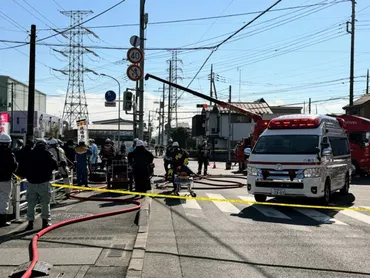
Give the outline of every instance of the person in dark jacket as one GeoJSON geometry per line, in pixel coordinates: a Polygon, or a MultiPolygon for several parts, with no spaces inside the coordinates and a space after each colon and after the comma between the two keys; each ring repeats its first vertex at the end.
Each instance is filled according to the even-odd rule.
{"type": "Polygon", "coordinates": [[[202,145],[201,144],[198,148],[198,175],[201,175],[202,169],[203,164],[204,166],[204,176],[208,175],[207,174],[208,163],[209,163],[210,148],[206,140],[205,140],[202,145]]]}
{"type": "Polygon", "coordinates": [[[75,154],[76,156],[75,147],[73,141],[74,140],[69,139],[65,145],[64,143],[63,149],[65,153],[67,160],[68,167],[70,168],[74,167],[75,161],[75,154]]]}
{"type": "Polygon", "coordinates": [[[10,225],[10,222],[7,222],[7,214],[9,209],[9,205],[11,193],[12,185],[11,180],[13,172],[17,169],[17,165],[14,154],[11,150],[10,145],[12,141],[10,136],[5,134],[0,134],[0,226],[10,225]]]}
{"type": "Polygon", "coordinates": [[[27,168],[27,164],[28,158],[32,150],[34,144],[32,140],[27,140],[26,143],[25,147],[24,147],[15,154],[17,163],[18,163],[18,167],[16,173],[16,175],[22,178],[23,178],[26,176],[27,168]]]}
{"type": "Polygon", "coordinates": [[[34,222],[35,214],[34,212],[37,202],[40,201],[41,209],[42,227],[43,229],[51,225],[50,222],[50,208],[51,190],[50,181],[53,170],[58,170],[58,165],[56,160],[47,148],[47,144],[45,140],[41,140],[36,143],[34,149],[30,153],[28,160],[26,177],[29,183],[26,196],[28,204],[27,215],[27,219],[29,222],[26,230],[32,230],[34,222]]]}
{"type": "Polygon", "coordinates": [[[135,183],[135,191],[145,193],[150,187],[150,177],[152,170],[151,168],[153,164],[154,157],[152,153],[145,149],[145,147],[142,141],[138,140],[136,143],[136,147],[134,151],[128,154],[128,160],[130,165],[132,166],[135,183]]]}

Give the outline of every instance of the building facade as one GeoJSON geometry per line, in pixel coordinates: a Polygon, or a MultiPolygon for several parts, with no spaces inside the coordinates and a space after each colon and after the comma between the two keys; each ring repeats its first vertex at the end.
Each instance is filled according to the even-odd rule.
{"type": "MultiPolygon", "coordinates": [[[[13,111],[28,111],[28,86],[25,84],[8,76],[0,75],[0,112],[11,112],[13,103],[13,111]]],[[[42,113],[46,113],[46,94],[43,93],[35,89],[35,111],[39,111],[42,113]]]]}
{"type": "MultiPolygon", "coordinates": [[[[193,116],[192,135],[197,138],[198,144],[205,138],[207,138],[215,149],[227,149],[228,139],[230,138],[232,148],[239,141],[250,136],[253,131],[255,123],[251,117],[239,113],[231,112],[230,121],[229,120],[229,109],[216,105],[212,107],[203,108],[201,115],[193,116]]],[[[254,102],[233,102],[232,104],[238,107],[260,115],[263,120],[269,120],[280,115],[293,114],[301,114],[302,107],[269,106],[263,98],[254,102]]]]}
{"type": "Polygon", "coordinates": [[[358,99],[353,102],[353,106],[349,107],[349,105],[348,105],[342,108],[346,111],[346,114],[349,114],[359,116],[370,119],[370,94],[365,94],[358,99]]]}

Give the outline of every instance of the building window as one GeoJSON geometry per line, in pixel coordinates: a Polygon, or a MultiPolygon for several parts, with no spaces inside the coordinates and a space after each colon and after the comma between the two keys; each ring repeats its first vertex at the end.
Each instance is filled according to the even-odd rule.
{"type": "Polygon", "coordinates": [[[16,124],[19,125],[19,121],[20,123],[19,118],[20,117],[17,117],[16,120],[16,124]]]}
{"type": "Polygon", "coordinates": [[[251,123],[251,118],[245,115],[233,114],[231,116],[231,123],[251,123]]]}

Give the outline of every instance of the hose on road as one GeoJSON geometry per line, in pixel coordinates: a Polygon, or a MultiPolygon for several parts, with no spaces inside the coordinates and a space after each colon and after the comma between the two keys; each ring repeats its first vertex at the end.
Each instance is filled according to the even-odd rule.
{"type": "MultiPolygon", "coordinates": [[[[141,209],[141,202],[133,199],[134,197],[123,199],[108,197],[100,198],[88,197],[76,196],[82,191],[73,191],[68,195],[72,198],[78,199],[84,201],[113,201],[120,202],[136,204],[134,205],[136,206],[123,209],[107,212],[97,214],[68,220],[63,221],[52,225],[42,230],[35,235],[32,240],[31,245],[31,264],[21,278],[32,278],[32,272],[39,258],[38,253],[37,244],[39,239],[44,235],[51,231],[59,228],[65,226],[72,224],[86,221],[115,215],[122,214],[141,209]]],[[[101,186],[100,188],[106,188],[106,186],[101,186]]]]}

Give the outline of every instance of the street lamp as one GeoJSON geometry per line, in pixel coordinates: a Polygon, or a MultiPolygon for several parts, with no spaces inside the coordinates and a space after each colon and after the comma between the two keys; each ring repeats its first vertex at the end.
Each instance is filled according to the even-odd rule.
{"type": "Polygon", "coordinates": [[[121,118],[120,114],[121,112],[120,108],[121,96],[120,82],[115,78],[109,75],[103,74],[102,72],[101,76],[104,76],[112,79],[117,82],[118,86],[118,150],[120,147],[121,142],[120,140],[121,136],[120,135],[120,130],[121,118]]]}

